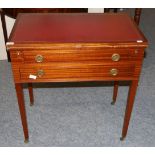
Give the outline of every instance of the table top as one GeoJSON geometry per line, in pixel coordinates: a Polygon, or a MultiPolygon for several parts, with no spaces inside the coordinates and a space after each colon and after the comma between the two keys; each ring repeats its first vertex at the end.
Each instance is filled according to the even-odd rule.
{"type": "Polygon", "coordinates": [[[43,13],[45,14],[39,13],[31,13],[27,14],[19,14],[16,21],[9,39],[9,42],[20,43],[110,43],[139,42],[145,42],[146,40],[145,38],[131,18],[127,14],[121,13],[116,14],[112,13],[73,13],[43,13]]]}

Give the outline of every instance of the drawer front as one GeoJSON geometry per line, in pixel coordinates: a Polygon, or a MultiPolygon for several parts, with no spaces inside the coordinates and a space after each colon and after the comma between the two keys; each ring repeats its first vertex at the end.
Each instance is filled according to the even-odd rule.
{"type": "Polygon", "coordinates": [[[19,72],[20,70],[20,76],[21,80],[34,80],[53,79],[62,79],[64,82],[66,78],[67,79],[84,79],[82,78],[89,79],[89,78],[92,79],[113,78],[118,77],[116,78],[125,77],[132,77],[134,74],[135,68],[134,64],[118,65],[105,65],[98,63],[93,63],[95,64],[89,63],[59,63],[53,63],[49,65],[29,65],[20,67],[19,72]]]}
{"type": "Polygon", "coordinates": [[[122,49],[112,50],[108,49],[100,50],[87,50],[89,49],[84,50],[78,49],[80,50],[41,50],[35,51],[37,50],[29,51],[15,51],[11,53],[11,57],[12,61],[20,62],[22,61],[26,63],[38,63],[57,62],[63,62],[70,61],[68,62],[83,61],[92,61],[97,60],[97,61],[101,60],[115,62],[121,61],[119,62],[130,60],[135,60],[142,59],[142,52],[132,49],[122,49]]]}

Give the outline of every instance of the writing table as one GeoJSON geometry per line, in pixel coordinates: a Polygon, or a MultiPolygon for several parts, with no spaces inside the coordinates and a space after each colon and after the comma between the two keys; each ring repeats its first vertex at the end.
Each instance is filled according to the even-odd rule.
{"type": "Polygon", "coordinates": [[[25,139],[27,142],[29,137],[28,132],[22,85],[24,83],[28,83],[31,106],[34,101],[33,96],[32,83],[49,82],[73,82],[96,81],[114,81],[113,105],[115,103],[116,99],[119,81],[130,81],[130,83],[127,104],[125,113],[121,141],[126,137],[130,118],[133,106],[142,65],[144,50],[148,44],[146,39],[134,22],[127,14],[83,14],[85,13],[75,14],[70,13],[66,14],[40,14],[31,13],[29,14],[19,14],[16,21],[9,39],[6,45],[10,53],[13,74],[20,112],[23,128],[25,139]]]}

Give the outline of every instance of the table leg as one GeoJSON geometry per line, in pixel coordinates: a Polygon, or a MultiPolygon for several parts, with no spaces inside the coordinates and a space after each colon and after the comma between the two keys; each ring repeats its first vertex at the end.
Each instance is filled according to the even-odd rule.
{"type": "Polygon", "coordinates": [[[16,91],[18,102],[20,112],[22,124],[25,138],[25,142],[28,142],[29,137],[28,132],[27,120],[26,115],[25,106],[24,97],[22,84],[18,83],[15,84],[16,91]]]}
{"type": "Polygon", "coordinates": [[[134,21],[135,21],[137,25],[139,25],[141,13],[142,12],[142,8],[136,8],[135,10],[134,21]]]}
{"type": "Polygon", "coordinates": [[[113,94],[113,99],[111,103],[113,106],[115,104],[118,92],[118,86],[119,82],[118,81],[114,81],[114,85],[113,94]]]}
{"type": "Polygon", "coordinates": [[[28,83],[28,88],[30,100],[30,106],[33,106],[34,104],[34,99],[33,92],[33,88],[32,83],[28,83]]]}
{"type": "Polygon", "coordinates": [[[122,138],[121,136],[120,140],[124,140],[125,136],[126,137],[128,129],[130,119],[134,103],[134,101],[135,97],[138,84],[138,80],[134,81],[132,81],[129,89],[127,102],[125,114],[123,127],[122,132],[122,138]]]}

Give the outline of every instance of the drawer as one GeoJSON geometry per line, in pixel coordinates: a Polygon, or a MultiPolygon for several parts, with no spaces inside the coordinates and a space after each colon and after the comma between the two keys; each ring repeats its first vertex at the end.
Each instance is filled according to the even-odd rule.
{"type": "Polygon", "coordinates": [[[20,77],[22,80],[35,79],[33,80],[52,79],[62,79],[64,82],[66,78],[67,79],[79,79],[79,80],[84,78],[87,79],[100,79],[109,78],[109,77],[113,78],[118,77],[116,78],[125,77],[132,77],[134,74],[135,68],[134,64],[118,65],[109,65],[98,63],[56,63],[52,63],[48,65],[35,65],[35,66],[30,64],[25,66],[20,67],[19,72],[20,70],[20,77]]]}
{"type": "Polygon", "coordinates": [[[101,60],[114,62],[128,60],[135,60],[142,59],[142,52],[132,49],[113,49],[95,50],[89,50],[87,49],[83,50],[79,49],[77,50],[39,50],[21,51],[17,51],[11,52],[11,57],[12,61],[20,62],[22,61],[26,63],[38,63],[57,62],[63,62],[70,61],[68,62],[83,61],[93,61],[97,60],[97,61],[101,60]]]}

